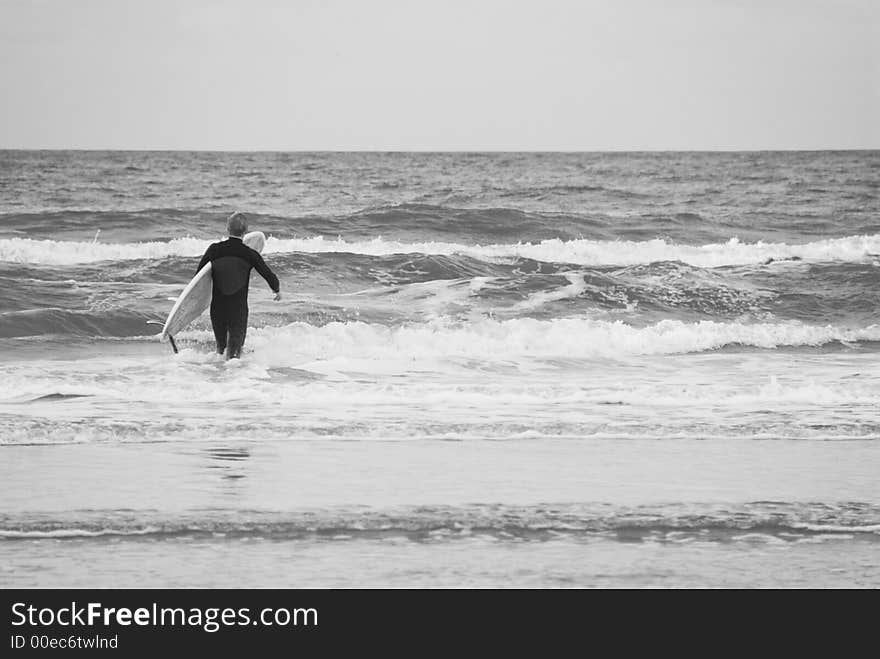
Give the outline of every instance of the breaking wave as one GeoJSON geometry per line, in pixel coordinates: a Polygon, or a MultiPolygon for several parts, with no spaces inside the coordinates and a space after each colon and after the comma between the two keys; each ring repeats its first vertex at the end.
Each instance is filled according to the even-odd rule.
{"type": "MultiPolygon", "coordinates": [[[[728,346],[746,346],[769,349],[782,347],[819,346],[831,343],[851,344],[880,341],[880,325],[858,328],[807,325],[799,323],[753,323],[704,321],[689,323],[676,320],[664,320],[650,326],[638,327],[622,322],[574,318],[543,320],[518,318],[500,321],[487,319],[457,326],[439,322],[390,327],[359,322],[333,322],[320,327],[298,322],[285,326],[256,329],[249,333],[249,343],[257,353],[303,355],[319,358],[357,357],[363,359],[416,360],[428,358],[467,358],[492,361],[522,358],[611,358],[629,355],[679,354],[714,350],[728,346]]],[[[209,341],[209,332],[185,332],[182,337],[209,341]]]]}
{"type": "MultiPolygon", "coordinates": [[[[726,242],[697,245],[680,244],[659,238],[645,241],[610,241],[583,239],[568,240],[550,239],[534,243],[472,245],[449,242],[401,242],[378,237],[357,242],[319,237],[284,239],[269,237],[264,253],[350,253],[377,256],[411,253],[442,255],[458,254],[485,260],[524,258],[551,263],[566,263],[582,265],[632,265],[665,261],[678,261],[701,267],[758,264],[778,260],[835,261],[862,261],[880,256],[880,234],[868,234],[797,244],[764,242],[746,243],[734,237],[726,242]]],[[[154,259],[172,256],[199,256],[210,242],[192,236],[164,242],[119,243],[77,242],[12,238],[0,240],[0,261],[57,265],[140,259],[154,259]]]]}

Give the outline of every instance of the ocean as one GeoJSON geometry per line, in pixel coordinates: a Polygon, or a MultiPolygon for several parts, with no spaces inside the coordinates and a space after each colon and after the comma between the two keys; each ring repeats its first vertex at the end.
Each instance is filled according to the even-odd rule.
{"type": "Polygon", "coordinates": [[[284,153],[0,151],[0,587],[748,587],[880,587],[880,152],[588,153],[284,153]],[[257,274],[251,276],[249,331],[241,361],[216,356],[207,313],[179,336],[177,356],[147,321],[164,319],[209,244],[222,238],[228,213],[248,212],[252,229],[267,233],[264,258],[281,280],[281,303],[257,274]]]}

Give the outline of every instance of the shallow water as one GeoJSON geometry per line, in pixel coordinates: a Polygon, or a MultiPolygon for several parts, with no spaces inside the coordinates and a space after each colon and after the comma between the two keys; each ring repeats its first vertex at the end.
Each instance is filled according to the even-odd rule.
{"type": "Polygon", "coordinates": [[[152,444],[6,447],[2,479],[11,495],[2,502],[2,578],[9,586],[215,586],[366,587],[404,586],[542,587],[778,587],[831,586],[876,587],[880,582],[880,506],[863,503],[876,497],[876,441],[637,440],[472,440],[464,441],[217,441],[152,444]]]}

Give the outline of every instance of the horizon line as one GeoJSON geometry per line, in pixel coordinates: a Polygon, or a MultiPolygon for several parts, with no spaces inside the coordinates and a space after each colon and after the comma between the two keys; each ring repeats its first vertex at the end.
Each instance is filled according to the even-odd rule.
{"type": "Polygon", "coordinates": [[[880,151],[880,146],[874,147],[790,148],[710,148],[630,149],[626,148],[616,149],[229,149],[207,148],[118,148],[84,147],[0,147],[0,152],[61,152],[65,151],[88,152],[168,153],[310,153],[390,153],[411,154],[422,153],[427,154],[508,153],[544,153],[565,154],[588,153],[771,153],[794,152],[857,152],[880,151]]]}

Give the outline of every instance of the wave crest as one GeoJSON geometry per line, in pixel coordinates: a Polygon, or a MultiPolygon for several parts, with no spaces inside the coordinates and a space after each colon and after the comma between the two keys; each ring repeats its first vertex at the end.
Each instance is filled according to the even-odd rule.
{"type": "MultiPolygon", "coordinates": [[[[690,323],[676,320],[665,320],[639,328],[621,321],[608,321],[583,318],[560,318],[549,320],[519,318],[499,321],[488,319],[457,325],[440,321],[392,327],[355,321],[329,323],[320,327],[298,321],[282,327],[259,328],[249,332],[249,345],[254,348],[257,358],[277,361],[287,354],[301,362],[303,356],[319,359],[349,358],[397,361],[412,361],[452,358],[498,361],[526,358],[594,359],[638,355],[678,354],[707,351],[735,345],[769,349],[782,347],[819,346],[831,343],[852,343],[880,341],[880,325],[855,328],[807,325],[796,322],[782,323],[753,323],[702,321],[690,323]]],[[[184,332],[180,337],[210,341],[209,331],[184,332]]]]}
{"type": "MultiPolygon", "coordinates": [[[[566,263],[582,265],[633,265],[663,261],[679,261],[700,267],[758,264],[778,260],[834,261],[862,261],[880,255],[880,233],[822,240],[803,244],[771,243],[744,243],[734,237],[726,242],[697,245],[678,244],[661,238],[643,241],[609,241],[585,239],[566,240],[550,239],[535,243],[471,245],[447,242],[403,242],[376,238],[358,241],[318,237],[283,239],[269,237],[264,253],[350,253],[377,256],[411,253],[442,255],[460,254],[484,260],[524,258],[551,263],[566,263]]],[[[197,238],[186,237],[163,242],[121,243],[75,242],[13,238],[0,240],[0,261],[64,265],[114,260],[154,259],[172,256],[199,256],[210,242],[197,238]]]]}

